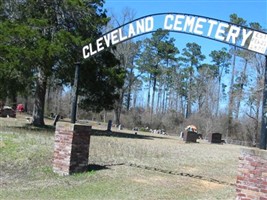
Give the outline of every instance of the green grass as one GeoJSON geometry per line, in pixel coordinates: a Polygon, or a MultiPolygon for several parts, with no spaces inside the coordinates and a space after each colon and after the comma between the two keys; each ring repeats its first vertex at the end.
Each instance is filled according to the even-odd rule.
{"type": "MultiPolygon", "coordinates": [[[[228,145],[212,145],[202,141],[196,144],[186,144],[177,137],[155,135],[148,133],[140,133],[136,136],[133,132],[124,130],[109,136],[100,131],[98,125],[93,126],[93,130],[101,134],[91,136],[89,163],[93,169],[85,173],[68,176],[59,176],[53,173],[52,168],[54,141],[54,130],[50,125],[45,128],[35,128],[28,125],[23,117],[15,119],[0,119],[0,195],[0,199],[100,199],[154,199],[211,199],[235,199],[235,187],[230,184],[235,184],[240,146],[228,145]]],[[[48,126],[53,122],[47,121],[48,126]]]]}

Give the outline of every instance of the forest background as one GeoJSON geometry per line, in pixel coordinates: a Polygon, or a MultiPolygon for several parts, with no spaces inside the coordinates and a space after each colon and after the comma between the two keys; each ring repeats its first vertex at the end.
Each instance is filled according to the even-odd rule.
{"type": "MultiPolygon", "coordinates": [[[[237,142],[252,146],[256,146],[259,140],[265,61],[264,56],[221,44],[204,42],[191,36],[181,40],[186,43],[177,45],[177,36],[165,31],[159,30],[152,34],[122,43],[95,58],[81,62],[81,72],[79,93],[78,120],[91,119],[102,121],[113,120],[116,125],[120,124],[129,128],[138,127],[142,129],[164,129],[170,134],[179,134],[187,124],[194,124],[198,127],[198,131],[205,136],[213,132],[220,132],[229,142],[237,142]]],[[[48,1],[22,1],[10,0],[0,2],[0,35],[1,39],[0,46],[1,53],[0,74],[0,97],[2,104],[15,106],[19,103],[24,103],[27,112],[32,115],[34,125],[44,125],[43,117],[49,117],[53,113],[62,115],[66,118],[70,117],[71,107],[71,90],[74,80],[74,68],[76,63],[80,61],[80,54],[79,47],[96,39],[104,33],[136,18],[143,14],[130,6],[122,9],[123,3],[118,1],[109,1],[105,2],[100,0],[90,1],[62,1],[58,0],[48,1]],[[118,6],[114,10],[110,8],[114,3],[118,6]]],[[[266,30],[266,23],[262,24],[257,21],[251,21],[250,17],[246,19],[233,12],[224,20],[259,30],[266,30]]]]}

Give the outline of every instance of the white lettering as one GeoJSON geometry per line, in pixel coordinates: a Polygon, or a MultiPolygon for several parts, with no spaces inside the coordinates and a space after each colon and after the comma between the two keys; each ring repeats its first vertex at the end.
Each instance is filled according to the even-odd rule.
{"type": "Polygon", "coordinates": [[[203,29],[203,24],[200,24],[208,21],[204,18],[198,18],[195,25],[194,32],[196,34],[202,35],[203,33],[203,31],[201,30],[198,29],[203,29]]]}
{"type": "Polygon", "coordinates": [[[113,45],[118,43],[119,42],[118,35],[118,30],[115,30],[111,32],[111,41],[113,45]]]}
{"type": "Polygon", "coordinates": [[[104,37],[105,43],[108,48],[110,45],[110,33],[106,35],[104,35],[104,37]]]}
{"type": "Polygon", "coordinates": [[[164,22],[164,29],[167,30],[171,30],[173,26],[172,25],[168,25],[168,20],[169,18],[172,22],[174,20],[174,16],[172,15],[166,15],[164,22]]]}
{"type": "Polygon", "coordinates": [[[122,41],[126,40],[127,38],[127,36],[123,36],[122,32],[123,32],[122,28],[121,28],[117,31],[119,31],[119,40],[122,41]]]}
{"type": "Polygon", "coordinates": [[[97,53],[96,49],[94,52],[93,50],[91,42],[89,45],[90,53],[91,56],[97,53]]]}
{"type": "Polygon", "coordinates": [[[222,35],[225,35],[226,28],[230,27],[229,26],[229,24],[223,23],[219,23],[219,25],[216,32],[215,37],[217,39],[222,41],[226,38],[222,35]]]}
{"type": "Polygon", "coordinates": [[[176,16],[174,24],[173,29],[177,31],[182,31],[182,27],[180,26],[179,28],[179,25],[182,25],[183,22],[179,20],[181,19],[184,19],[186,17],[183,15],[176,15],[176,16]]]}
{"type": "MultiPolygon", "coordinates": [[[[249,50],[252,50],[262,54],[265,54],[266,56],[267,50],[267,34],[261,33],[257,31],[253,31],[253,33],[250,43],[248,47],[249,50]]],[[[246,38],[249,38],[248,34],[246,32],[246,38]]],[[[245,45],[245,42],[241,42],[244,43],[245,45]]],[[[243,31],[244,33],[244,30],[243,31]]]]}
{"type": "Polygon", "coordinates": [[[129,27],[128,38],[132,37],[136,35],[134,28],[132,24],[129,24],[129,27]]]}
{"type": "Polygon", "coordinates": [[[230,38],[232,38],[232,44],[236,44],[236,39],[238,38],[240,31],[240,27],[239,27],[232,25],[229,30],[226,38],[226,42],[230,42],[230,38]]]}
{"type": "Polygon", "coordinates": [[[184,27],[183,31],[187,31],[187,27],[189,26],[190,27],[189,32],[192,32],[194,27],[195,19],[195,17],[186,16],[185,24],[184,27]]]}
{"type": "Polygon", "coordinates": [[[103,37],[100,37],[100,38],[96,40],[97,52],[98,50],[98,52],[103,50],[105,48],[101,45],[104,45],[102,43],[103,37]]]}
{"type": "Polygon", "coordinates": [[[140,20],[139,19],[136,23],[136,30],[137,34],[139,34],[145,32],[145,30],[144,19],[140,20]]]}
{"type": "Polygon", "coordinates": [[[146,26],[146,32],[152,31],[154,27],[154,18],[152,17],[147,17],[145,20],[146,24],[145,22],[146,26]]]}
{"type": "MultiPolygon", "coordinates": [[[[249,28],[244,28],[237,25],[213,19],[198,16],[176,13],[178,14],[168,14],[164,16],[163,29],[166,30],[182,32],[207,37],[211,39],[216,40],[222,41],[229,44],[233,44],[241,47],[245,47],[249,50],[261,53],[266,55],[267,51],[267,34],[256,31],[254,31],[249,28]]],[[[102,36],[93,42],[96,43],[90,43],[82,47],[82,52],[84,60],[85,59],[102,51],[106,48],[131,38],[145,33],[149,33],[154,31],[154,20],[153,15],[145,18],[144,17],[126,24],[102,36]]]]}
{"type": "Polygon", "coordinates": [[[216,24],[218,24],[218,22],[213,20],[208,20],[208,23],[211,25],[209,27],[207,36],[210,37],[213,29],[213,26],[216,24]]]}
{"type": "Polygon", "coordinates": [[[242,48],[244,46],[247,40],[252,33],[252,32],[250,29],[247,33],[246,29],[243,28],[242,32],[243,34],[243,36],[241,44],[242,48]]]}
{"type": "Polygon", "coordinates": [[[261,39],[267,40],[267,35],[265,34],[263,34],[259,32],[254,32],[256,38],[261,39]]]}
{"type": "Polygon", "coordinates": [[[82,50],[83,54],[83,58],[85,59],[89,57],[90,55],[88,51],[89,50],[89,46],[87,45],[85,45],[82,50]]]}

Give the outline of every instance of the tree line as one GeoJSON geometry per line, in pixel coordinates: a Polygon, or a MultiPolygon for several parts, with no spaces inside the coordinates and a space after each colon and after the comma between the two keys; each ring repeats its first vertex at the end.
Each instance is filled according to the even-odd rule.
{"type": "Polygon", "coordinates": [[[81,103],[87,108],[97,111],[104,109],[111,109],[114,102],[118,95],[117,88],[122,87],[125,74],[124,70],[118,66],[119,61],[115,57],[110,51],[103,52],[93,59],[86,61],[81,61],[80,57],[80,48],[83,44],[91,42],[96,38],[102,35],[103,27],[107,25],[109,19],[103,7],[104,1],[100,0],[89,1],[55,0],[50,1],[44,0],[37,1],[33,0],[20,1],[20,0],[5,0],[0,2],[0,18],[1,22],[0,29],[0,35],[1,39],[0,48],[1,53],[0,74],[0,99],[5,102],[6,98],[11,99],[12,104],[16,104],[18,95],[34,99],[32,115],[33,119],[33,125],[40,126],[44,125],[45,97],[49,84],[58,86],[67,85],[71,86],[73,84],[75,63],[81,62],[81,67],[80,89],[78,93],[84,97],[81,103]]]}
{"type": "MultiPolygon", "coordinates": [[[[226,137],[237,138],[236,132],[247,132],[246,137],[239,134],[238,138],[249,140],[255,145],[258,141],[260,126],[260,108],[262,100],[265,61],[263,56],[233,47],[223,48],[219,50],[211,50],[210,55],[204,55],[201,50],[201,46],[194,42],[188,42],[185,47],[176,47],[175,38],[171,37],[169,32],[160,29],[143,39],[126,41],[87,60],[81,60],[81,46],[93,42],[105,32],[134,19],[134,11],[127,9],[123,10],[119,17],[114,14],[107,16],[103,0],[83,1],[63,0],[41,1],[28,0],[24,1],[14,0],[0,2],[0,52],[0,100],[4,102],[9,101],[16,104],[18,97],[23,98],[25,102],[32,102],[32,110],[33,124],[39,126],[44,124],[44,115],[53,112],[62,112],[62,105],[69,108],[70,93],[62,92],[67,85],[70,89],[74,81],[74,69],[77,62],[81,63],[81,74],[79,82],[79,113],[86,113],[90,111],[96,113],[113,111],[115,124],[121,124],[127,117],[131,117],[130,126],[148,126],[156,128],[163,127],[167,129],[173,126],[162,121],[163,117],[158,120],[157,116],[171,116],[168,120],[177,125],[190,121],[198,124],[202,131],[215,131],[215,127],[207,129],[210,120],[212,124],[220,122],[222,131],[226,137]],[[206,127],[196,120],[197,116],[207,120],[206,127]],[[212,62],[204,62],[208,57],[212,62]],[[127,116],[122,118],[122,114],[127,116]]],[[[257,22],[249,23],[234,13],[228,17],[230,22],[260,30],[264,29],[257,22]]]]}
{"type": "MultiPolygon", "coordinates": [[[[160,29],[155,32],[150,37],[140,41],[130,41],[117,45],[115,54],[127,72],[124,86],[121,90],[120,101],[115,109],[119,110],[124,109],[126,113],[139,111],[139,121],[139,125],[150,126],[158,119],[162,123],[154,124],[155,128],[162,126],[166,128],[162,122],[163,117],[158,117],[172,113],[176,113],[177,121],[176,126],[183,122],[188,121],[196,123],[201,127],[202,120],[197,120],[196,116],[206,119],[210,119],[211,122],[221,124],[219,129],[217,124],[210,128],[202,127],[201,131],[209,132],[219,130],[224,133],[226,138],[235,138],[241,140],[250,140],[253,146],[259,141],[259,137],[265,64],[265,60],[264,56],[231,46],[225,47],[219,50],[211,50],[209,55],[204,55],[201,50],[201,46],[194,42],[188,42],[185,47],[177,47],[175,44],[175,38],[171,37],[169,32],[160,29]],[[204,62],[208,57],[211,62],[204,62]],[[141,118],[146,113],[146,119],[141,118]],[[138,94],[142,97],[138,100],[138,94]]],[[[249,27],[258,30],[264,30],[258,22],[250,22],[232,13],[229,17],[229,21],[236,24],[249,27]]],[[[120,17],[113,16],[115,27],[123,24],[127,21],[134,19],[134,12],[126,8],[120,17]]],[[[115,123],[120,124],[119,119],[115,123]]],[[[136,116],[132,119],[138,119],[136,116]]]]}

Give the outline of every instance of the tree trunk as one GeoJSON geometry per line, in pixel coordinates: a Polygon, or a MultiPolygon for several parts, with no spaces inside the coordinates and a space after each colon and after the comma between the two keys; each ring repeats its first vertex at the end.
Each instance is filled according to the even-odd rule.
{"type": "Polygon", "coordinates": [[[186,97],[182,96],[181,95],[180,101],[182,113],[184,117],[185,119],[186,117],[186,100],[187,102],[186,97]]]}
{"type": "Polygon", "coordinates": [[[121,89],[121,94],[119,99],[116,101],[114,110],[114,114],[115,120],[114,120],[116,125],[120,125],[120,118],[122,107],[123,100],[124,94],[124,93],[121,89]]]}
{"type": "Polygon", "coordinates": [[[236,111],[236,119],[238,119],[239,115],[240,106],[243,95],[244,83],[245,85],[246,77],[246,72],[248,60],[246,58],[245,63],[245,65],[243,71],[241,75],[241,80],[239,81],[241,81],[240,85],[241,83],[240,87],[239,94],[237,98],[236,111]]]}
{"type": "Polygon", "coordinates": [[[165,84],[163,88],[163,92],[162,105],[162,113],[165,113],[165,109],[166,103],[165,105],[166,101],[166,93],[165,84]]]}
{"type": "Polygon", "coordinates": [[[126,110],[129,111],[130,109],[131,95],[131,88],[129,88],[128,91],[127,96],[127,100],[126,105],[127,103],[126,107],[126,110]]]}
{"type": "Polygon", "coordinates": [[[150,126],[152,123],[153,119],[154,105],[154,101],[156,89],[156,84],[157,80],[155,76],[153,79],[152,95],[151,107],[150,112],[150,126]]]}
{"type": "Polygon", "coordinates": [[[156,85],[157,81],[156,77],[154,77],[153,82],[153,87],[152,96],[151,111],[151,116],[153,114],[154,110],[154,102],[156,89],[156,85]]]}
{"type": "Polygon", "coordinates": [[[234,104],[233,106],[234,102],[234,87],[233,89],[234,84],[235,70],[236,57],[235,53],[236,55],[236,50],[237,50],[235,46],[234,49],[234,53],[233,62],[233,66],[230,85],[230,89],[229,93],[230,95],[229,99],[228,116],[228,120],[227,125],[228,123],[227,132],[226,139],[232,135],[233,129],[233,116],[234,104]]]}
{"type": "Polygon", "coordinates": [[[132,94],[132,88],[134,83],[134,79],[133,77],[134,75],[133,68],[131,68],[130,71],[129,75],[130,74],[128,89],[127,97],[127,101],[126,104],[127,102],[126,108],[128,112],[130,109],[131,100],[132,94]]]}
{"type": "Polygon", "coordinates": [[[57,97],[56,106],[56,110],[57,114],[61,114],[61,110],[62,110],[61,106],[62,100],[62,87],[58,87],[57,90],[57,97]]]}
{"type": "Polygon", "coordinates": [[[256,120],[254,121],[255,125],[254,123],[254,130],[253,139],[252,143],[253,141],[253,146],[256,147],[258,141],[259,129],[259,121],[260,105],[260,99],[261,95],[259,95],[261,94],[257,95],[256,108],[256,115],[255,113],[256,120]]]}
{"type": "Polygon", "coordinates": [[[138,91],[134,91],[133,104],[133,108],[136,108],[137,99],[138,93],[138,91]]]}
{"type": "Polygon", "coordinates": [[[131,98],[132,94],[131,96],[132,92],[132,81],[130,81],[128,88],[127,99],[126,104],[127,102],[126,108],[128,112],[130,109],[131,98]]]}
{"type": "Polygon", "coordinates": [[[169,90],[168,101],[166,105],[167,106],[169,110],[174,108],[174,93],[172,88],[170,86],[169,90]]]}
{"type": "Polygon", "coordinates": [[[120,123],[120,118],[121,110],[118,105],[117,107],[116,105],[116,108],[114,110],[115,124],[119,125],[120,123]]]}
{"type": "Polygon", "coordinates": [[[50,79],[48,79],[47,89],[45,90],[47,90],[46,93],[45,103],[46,102],[45,108],[45,112],[49,114],[52,112],[51,108],[50,104],[51,106],[51,88],[50,79]]]}
{"type": "Polygon", "coordinates": [[[162,90],[162,86],[160,87],[159,88],[158,94],[156,107],[157,109],[156,108],[157,113],[160,113],[162,111],[161,102],[162,90]]]}
{"type": "Polygon", "coordinates": [[[186,118],[189,118],[191,116],[192,112],[192,101],[191,97],[192,93],[192,80],[193,82],[192,78],[193,74],[194,73],[190,72],[189,83],[187,99],[186,115],[186,118]]]}
{"type": "Polygon", "coordinates": [[[219,113],[220,100],[221,88],[221,75],[219,76],[218,87],[217,99],[216,112],[216,117],[218,117],[219,113]]]}
{"type": "Polygon", "coordinates": [[[175,104],[175,111],[179,112],[178,111],[180,98],[178,93],[176,91],[175,96],[176,96],[175,99],[176,99],[175,104]]]}
{"type": "Polygon", "coordinates": [[[44,113],[45,99],[47,80],[47,78],[42,71],[43,70],[40,70],[38,76],[38,78],[36,82],[36,89],[34,97],[34,105],[32,117],[33,119],[32,124],[35,126],[43,126],[45,125],[44,120],[44,113]]]}
{"type": "Polygon", "coordinates": [[[165,98],[164,109],[164,113],[166,113],[169,108],[170,96],[170,92],[166,90],[168,89],[166,87],[164,88],[165,92],[165,96],[164,100],[165,98]]]}
{"type": "Polygon", "coordinates": [[[17,104],[17,94],[15,93],[16,94],[12,93],[12,97],[10,98],[12,98],[12,102],[11,105],[14,110],[16,110],[17,104]]]}
{"type": "Polygon", "coordinates": [[[151,80],[151,76],[150,74],[149,81],[148,90],[147,103],[147,110],[149,110],[150,104],[150,94],[151,80]]]}
{"type": "Polygon", "coordinates": [[[24,106],[24,112],[27,113],[28,111],[28,96],[25,96],[24,99],[24,103],[25,101],[24,106]]]}

